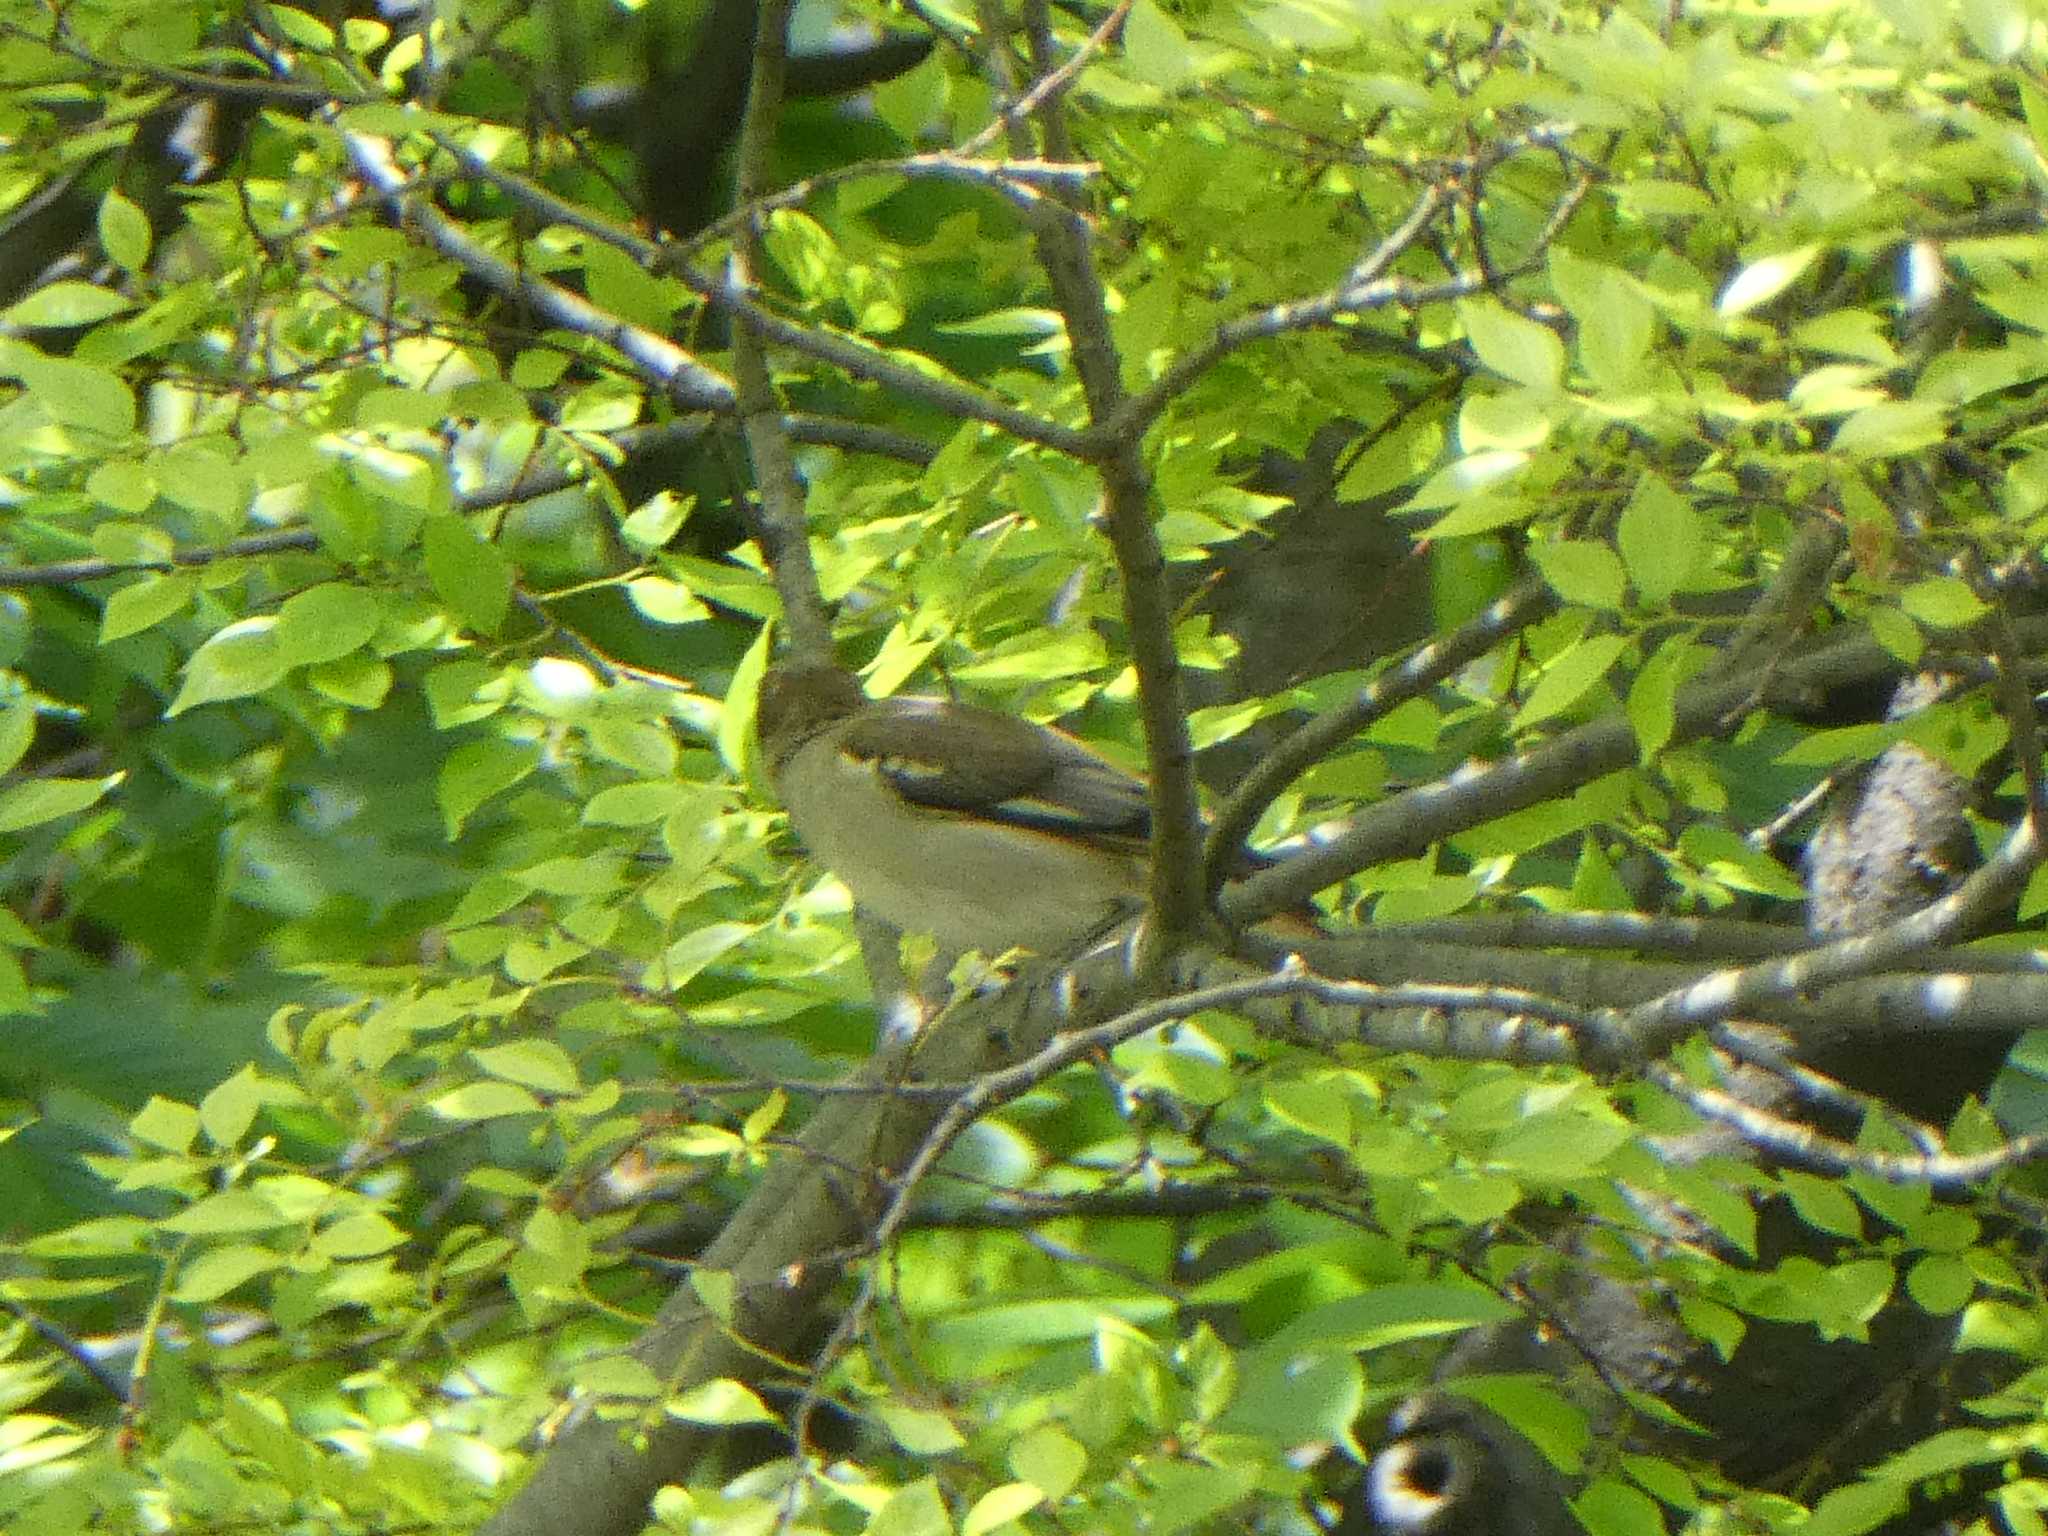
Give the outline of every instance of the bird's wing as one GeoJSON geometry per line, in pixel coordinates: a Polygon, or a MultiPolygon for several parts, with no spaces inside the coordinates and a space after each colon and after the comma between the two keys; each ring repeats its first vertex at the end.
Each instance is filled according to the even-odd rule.
{"type": "Polygon", "coordinates": [[[953,812],[1043,833],[1141,848],[1149,835],[1149,804],[1144,783],[1069,736],[1009,715],[942,701],[901,699],[847,722],[839,738],[840,750],[871,765],[905,802],[934,811],[953,812]]]}

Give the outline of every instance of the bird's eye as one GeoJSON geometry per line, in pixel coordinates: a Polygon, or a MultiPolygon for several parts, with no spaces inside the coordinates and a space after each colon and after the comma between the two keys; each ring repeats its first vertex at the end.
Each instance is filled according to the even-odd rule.
{"type": "Polygon", "coordinates": [[[1407,1490],[1418,1497],[1436,1499],[1444,1497],[1452,1484],[1455,1474],[1454,1460],[1443,1447],[1433,1446],[1418,1449],[1407,1459],[1401,1470],[1400,1479],[1407,1490]]]}

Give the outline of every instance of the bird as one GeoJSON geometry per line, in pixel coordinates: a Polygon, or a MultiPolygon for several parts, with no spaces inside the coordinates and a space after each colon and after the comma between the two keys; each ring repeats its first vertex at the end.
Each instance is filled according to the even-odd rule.
{"type": "Polygon", "coordinates": [[[1068,953],[1143,909],[1147,890],[1150,813],[1146,783],[1065,732],[993,710],[929,696],[870,699],[852,675],[836,666],[794,661],[769,668],[760,689],[755,718],[766,768],[795,831],[813,858],[840,878],[860,906],[905,932],[929,932],[947,949],[999,955],[1018,948],[1049,956],[1068,953]]]}
{"type": "Polygon", "coordinates": [[[1361,1492],[1339,1528],[1338,1536],[1574,1536],[1584,1536],[1584,1528],[1569,1509],[1562,1479],[1540,1453],[1502,1419],[1474,1402],[1434,1389],[1409,1400],[1398,1409],[1388,1427],[1390,1441],[1370,1463],[1361,1492]]]}

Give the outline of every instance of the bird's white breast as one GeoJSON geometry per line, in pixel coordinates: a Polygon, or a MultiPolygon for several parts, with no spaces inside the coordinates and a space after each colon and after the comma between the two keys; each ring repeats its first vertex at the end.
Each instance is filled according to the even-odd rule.
{"type": "Polygon", "coordinates": [[[1143,863],[1126,851],[1092,848],[1081,842],[904,803],[871,764],[841,752],[830,730],[796,750],[780,776],[779,789],[793,825],[813,857],[840,877],[860,904],[904,931],[933,933],[943,946],[995,954],[1015,946],[1057,955],[1141,905],[1145,892],[1143,863]]]}

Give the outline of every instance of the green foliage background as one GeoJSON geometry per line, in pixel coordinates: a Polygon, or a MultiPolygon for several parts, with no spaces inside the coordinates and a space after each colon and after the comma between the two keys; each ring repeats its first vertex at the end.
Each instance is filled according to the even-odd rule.
{"type": "MultiPolygon", "coordinates": [[[[1623,1184],[1685,1203],[1725,1247],[1605,1246],[1606,1272],[1681,1295],[1685,1325],[1724,1353],[1757,1316],[1858,1340],[1887,1303],[1950,1318],[2016,1380],[1900,1459],[1746,1491],[1716,1471],[1712,1446],[1651,1456],[1552,1381],[1504,1376],[1471,1388],[1574,1475],[1590,1530],[1870,1530],[1916,1486],[1990,1468],[1996,1519],[2040,1532],[2044,1311],[2029,1225],[1871,1177],[1658,1162],[1642,1138],[1689,1122],[1646,1080],[1310,1044],[1206,1012],[1054,1075],[973,1126],[886,1252],[844,1255],[875,1293],[856,1347],[814,1377],[806,1337],[751,1379],[678,1387],[620,1351],[677,1286],[732,1320],[731,1278],[692,1261],[875,1037],[843,889],[800,863],[749,756],[750,707],[781,601],[733,503],[747,457],[731,418],[731,322],[708,301],[731,228],[649,258],[625,149],[546,126],[564,67],[635,68],[630,7],[440,5],[427,40],[311,6],[18,2],[0,13],[0,205],[18,222],[54,187],[86,200],[85,259],[24,287],[0,319],[0,1090],[8,1102],[0,1519],[11,1532],[459,1529],[495,1513],[569,1420],[769,1426],[826,1403],[857,1427],[847,1442],[752,1468],[736,1448],[657,1496],[650,1519],[674,1531],[1303,1530],[1362,1450],[1353,1427],[1427,1379],[1435,1341],[1513,1313],[1558,1208],[1635,1229],[1623,1184]],[[192,83],[185,71],[247,76],[258,111],[222,174],[170,191],[136,124],[192,83]],[[665,391],[636,341],[479,279],[480,251],[688,354],[665,391]],[[1753,1188],[1844,1243],[1831,1265],[1755,1270],[1753,1188]],[[675,425],[698,449],[664,487],[634,481],[631,433],[675,425]],[[364,147],[382,144],[416,186],[384,196],[364,147]]],[[[764,218],[774,381],[789,412],[848,429],[794,433],[818,578],[873,692],[933,676],[1143,760],[1123,593],[1099,519],[1105,442],[1131,446],[1149,475],[1184,667],[1226,669],[1240,644],[1198,597],[1217,560],[1261,561],[1288,504],[1251,472],[1343,418],[1362,425],[1335,492],[1432,546],[1404,596],[1447,632],[1533,572],[1545,614],[1295,782],[1263,813],[1258,842],[1305,832],[1387,791],[1625,717],[1634,760],[1362,872],[1319,897],[1331,924],[1636,908],[1797,920],[1797,871],[1742,836],[1834,764],[1875,756],[1899,728],[1821,734],[1757,708],[1712,740],[1674,702],[1736,628],[1711,600],[1773,578],[1801,527],[1832,521],[1850,548],[1815,622],[1869,633],[1901,664],[1982,645],[1991,571],[2026,561],[2046,532],[2043,13],[2031,0],[1768,0],[1739,4],[1139,0],[1061,95],[1073,143],[1010,150],[1083,170],[1002,176],[911,158],[973,139],[997,105],[975,63],[1001,8],[916,7],[954,42],[851,107],[792,106],[777,144],[778,182],[819,177],[764,218]],[[1071,192],[1096,266],[1125,406],[1091,422],[1031,229],[1048,199],[1071,192]],[[1429,232],[1368,260],[1431,197],[1429,232]],[[1902,520],[1909,468],[1934,489],[1902,520]],[[1909,257],[1944,286],[1901,288],[1909,257]]],[[[1197,747],[1349,698],[1366,673],[1323,670],[1324,635],[1294,633],[1280,689],[1195,712],[1197,747]]],[[[2007,752],[2009,723],[1982,688],[1936,709],[1914,738],[1969,774],[2007,752]]],[[[798,40],[841,20],[907,21],[884,5],[803,6],[798,40]]],[[[1978,819],[1987,848],[2021,812],[2015,777],[1978,819]]],[[[1066,58],[1107,13],[1040,17],[1066,58]]],[[[1953,1130],[1957,1152],[1997,1140],[1974,1108],[1953,1130]]]]}

